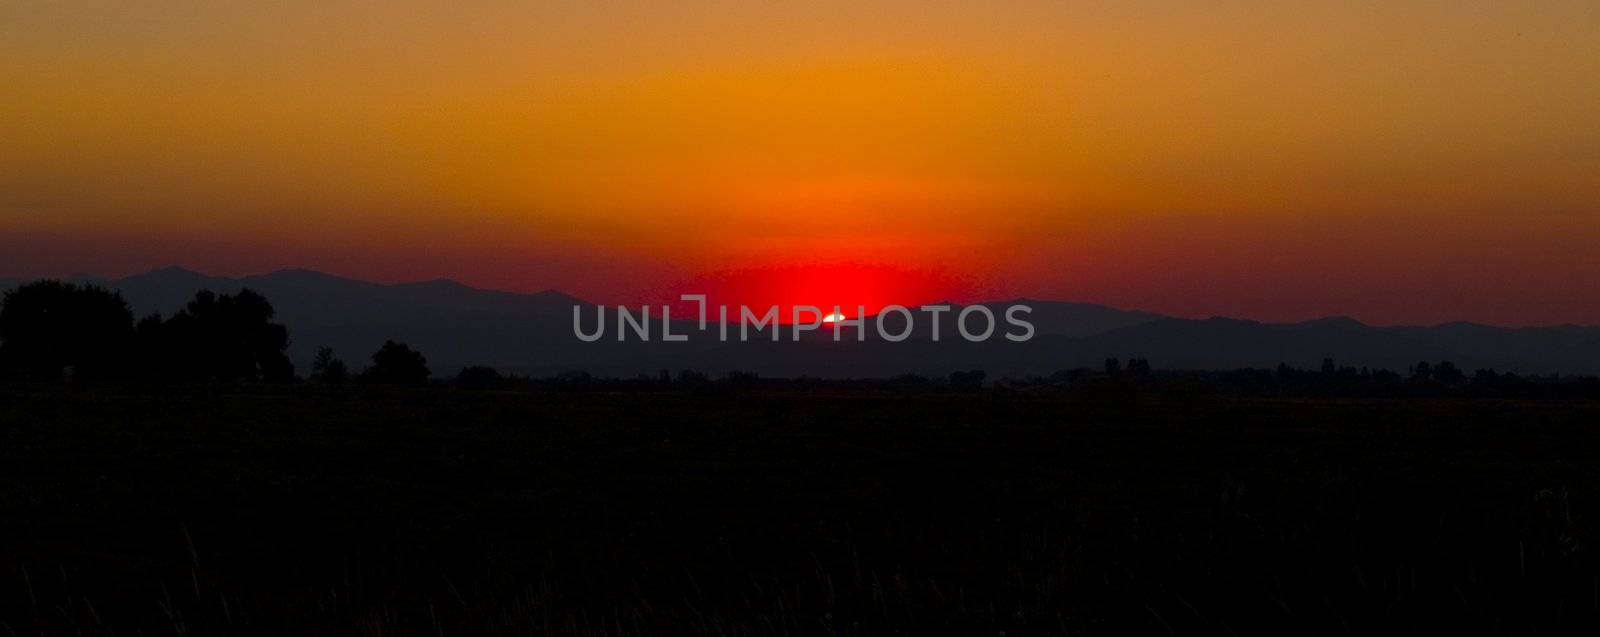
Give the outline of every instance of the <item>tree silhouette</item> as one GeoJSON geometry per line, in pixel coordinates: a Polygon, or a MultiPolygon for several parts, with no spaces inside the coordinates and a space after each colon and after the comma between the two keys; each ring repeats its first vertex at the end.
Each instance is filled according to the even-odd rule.
{"type": "Polygon", "coordinates": [[[1131,376],[1138,377],[1146,377],[1150,375],[1151,371],[1151,367],[1149,361],[1143,358],[1135,358],[1128,361],[1126,369],[1126,373],[1131,376]]]}
{"type": "Polygon", "coordinates": [[[702,388],[710,384],[710,378],[707,374],[691,369],[686,369],[679,372],[674,382],[676,387],[683,389],[697,389],[702,388]]]}
{"type": "Polygon", "coordinates": [[[1449,385],[1456,385],[1465,381],[1465,373],[1453,363],[1449,361],[1441,361],[1433,370],[1433,378],[1437,381],[1449,385]]]}
{"type": "Polygon", "coordinates": [[[362,375],[369,382],[400,385],[418,385],[426,383],[430,373],[423,355],[404,344],[389,340],[371,356],[373,364],[362,375]]]}
{"type": "Polygon", "coordinates": [[[318,382],[329,384],[339,384],[345,382],[348,377],[348,368],[344,361],[334,357],[332,347],[320,347],[312,364],[311,379],[318,382]]]}
{"type": "Polygon", "coordinates": [[[722,380],[723,385],[727,388],[734,391],[748,391],[754,389],[759,385],[761,380],[758,373],[736,370],[729,372],[722,380]]]}
{"type": "Polygon", "coordinates": [[[1120,376],[1122,369],[1120,362],[1117,358],[1107,358],[1104,363],[1104,367],[1106,375],[1111,376],[1120,376]]]}
{"type": "Polygon", "coordinates": [[[1425,361],[1421,361],[1412,370],[1412,377],[1414,381],[1425,382],[1431,380],[1433,374],[1431,365],[1425,361]]]}
{"type": "Polygon", "coordinates": [[[278,351],[275,355],[268,356],[259,362],[260,378],[266,382],[281,383],[287,383],[295,380],[294,365],[282,351],[278,351]]]}
{"type": "Polygon", "coordinates": [[[201,290],[184,308],[163,323],[154,317],[141,321],[139,332],[142,339],[148,339],[145,348],[167,362],[165,372],[177,379],[224,382],[247,380],[285,381],[293,379],[293,368],[285,353],[288,343],[287,328],[270,320],[276,315],[269,301],[253,290],[245,289],[234,295],[217,295],[208,290],[201,290]]]}
{"type": "Polygon", "coordinates": [[[41,378],[60,378],[69,367],[75,379],[115,376],[125,371],[133,335],[133,315],[120,294],[96,287],[46,280],[23,285],[6,293],[0,303],[0,366],[41,378]]]}

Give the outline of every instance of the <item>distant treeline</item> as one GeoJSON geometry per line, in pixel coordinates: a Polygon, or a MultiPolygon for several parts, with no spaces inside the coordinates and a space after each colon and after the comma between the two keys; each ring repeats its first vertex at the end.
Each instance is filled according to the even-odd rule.
{"type": "Polygon", "coordinates": [[[1226,395],[1257,396],[1354,397],[1392,398],[1399,397],[1562,398],[1600,398],[1600,378],[1592,376],[1523,375],[1482,368],[1468,373],[1448,361],[1420,361],[1403,372],[1363,367],[1340,366],[1330,357],[1317,369],[1300,369],[1281,364],[1275,369],[1246,369],[1206,371],[1152,369],[1150,362],[1137,358],[1124,368],[1116,359],[1107,360],[1103,370],[1080,369],[1057,372],[1048,377],[1034,377],[1004,381],[1004,386],[1020,391],[1136,391],[1189,392],[1226,395]]]}
{"type": "MultiPolygon", "coordinates": [[[[43,280],[8,291],[0,301],[0,379],[33,380],[192,382],[292,382],[298,379],[285,352],[290,339],[286,327],[273,321],[275,310],[267,299],[248,288],[230,296],[201,289],[181,310],[166,318],[153,314],[137,321],[127,303],[118,293],[94,286],[43,280]]],[[[425,383],[430,375],[423,357],[402,344],[387,342],[372,358],[373,362],[356,379],[390,383],[425,383]]],[[[345,375],[343,362],[318,360],[326,378],[345,375]]]]}
{"type": "Polygon", "coordinates": [[[1600,399],[1600,378],[1589,376],[1527,376],[1487,369],[1464,370],[1449,361],[1420,361],[1402,372],[1339,365],[1326,358],[1320,369],[1304,370],[1280,364],[1277,368],[1212,371],[1161,371],[1144,358],[1106,359],[1102,368],[1060,370],[1048,376],[990,379],[984,370],[958,371],[940,378],[911,374],[885,379],[762,378],[753,373],[736,371],[716,377],[694,370],[665,371],[628,378],[597,377],[580,370],[543,377],[507,376],[488,366],[464,367],[453,380],[433,379],[424,355],[403,343],[387,340],[360,372],[355,372],[329,348],[320,348],[308,374],[300,378],[285,353],[290,339],[268,300],[250,289],[222,296],[203,290],[171,317],[152,315],[137,321],[120,294],[93,286],[41,280],[10,291],[0,301],[0,378],[18,380],[193,382],[310,382],[322,384],[369,383],[405,385],[440,384],[471,390],[538,391],[665,391],[738,392],[758,390],[855,390],[920,393],[925,392],[1065,393],[1127,397],[1149,392],[1263,396],[1578,398],[1600,399]]]}
{"type": "Polygon", "coordinates": [[[1465,397],[1531,399],[1600,399],[1600,378],[1589,376],[1528,376],[1485,370],[1463,375],[1449,362],[1417,364],[1404,375],[1388,370],[1336,368],[1332,371],[1297,369],[1281,365],[1276,369],[1246,369],[1219,371],[1165,371],[1150,368],[1148,361],[1135,358],[1127,368],[1108,364],[1109,369],[1066,369],[1047,376],[1002,378],[988,382],[983,370],[958,371],[942,378],[913,374],[881,379],[764,378],[754,373],[737,371],[715,377],[694,370],[666,371],[627,378],[599,377],[579,370],[543,377],[504,376],[489,367],[465,368],[451,385],[474,390],[600,392],[669,392],[736,393],[752,391],[875,391],[893,393],[986,392],[998,395],[1063,394],[1094,398],[1129,399],[1145,394],[1188,394],[1305,397],[1465,397]]]}

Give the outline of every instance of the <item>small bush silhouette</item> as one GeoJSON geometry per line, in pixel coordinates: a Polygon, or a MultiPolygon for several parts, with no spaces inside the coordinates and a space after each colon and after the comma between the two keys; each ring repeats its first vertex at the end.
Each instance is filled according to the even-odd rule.
{"type": "Polygon", "coordinates": [[[389,340],[371,357],[373,364],[363,373],[363,379],[371,383],[402,385],[418,385],[426,383],[431,373],[427,366],[425,357],[419,352],[413,350],[407,345],[389,340]]]}
{"type": "Polygon", "coordinates": [[[346,382],[348,378],[348,369],[346,363],[333,355],[333,350],[329,347],[320,347],[312,365],[311,380],[327,384],[340,384],[346,382]]]}

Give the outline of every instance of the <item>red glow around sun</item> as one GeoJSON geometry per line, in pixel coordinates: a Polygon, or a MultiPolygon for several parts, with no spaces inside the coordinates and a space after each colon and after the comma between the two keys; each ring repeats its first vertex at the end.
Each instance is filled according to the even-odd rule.
{"type": "MultiPolygon", "coordinates": [[[[695,278],[680,285],[668,300],[672,303],[674,317],[692,318],[697,316],[698,304],[676,300],[679,294],[703,294],[707,295],[708,319],[716,321],[718,305],[728,305],[730,321],[736,321],[740,306],[746,306],[760,314],[773,305],[779,307],[779,322],[793,323],[795,306],[816,307],[823,318],[833,313],[837,306],[839,316],[849,319],[876,314],[885,306],[898,304],[910,307],[942,300],[966,300],[970,287],[957,279],[937,273],[901,269],[886,265],[845,263],[781,266],[733,270],[695,278]]],[[[813,314],[804,312],[801,321],[814,320],[813,314]]]]}

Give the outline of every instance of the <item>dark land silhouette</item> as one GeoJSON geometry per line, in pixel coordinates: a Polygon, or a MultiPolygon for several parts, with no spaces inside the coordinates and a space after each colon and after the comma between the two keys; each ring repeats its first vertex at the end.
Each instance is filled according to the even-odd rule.
{"type": "Polygon", "coordinates": [[[1597,532],[1600,401],[1584,400],[1257,398],[1106,387],[1044,393],[827,387],[730,389],[693,374],[674,374],[670,391],[487,391],[361,384],[0,384],[0,503],[0,622],[18,634],[889,634],[1359,634],[1436,631],[1451,634],[1583,634],[1599,629],[1597,532]]]}
{"type": "MultiPolygon", "coordinates": [[[[624,377],[592,373],[582,362],[563,372],[541,376],[505,375],[489,364],[459,367],[454,376],[459,387],[482,389],[674,390],[688,384],[742,389],[810,387],[978,390],[990,385],[1011,391],[1044,391],[1079,388],[1091,382],[1136,388],[1264,395],[1576,397],[1600,395],[1600,379],[1586,375],[1527,375],[1481,367],[1468,372],[1452,360],[1418,361],[1399,370],[1339,365],[1333,357],[1323,358],[1315,374],[1280,361],[1273,369],[1157,370],[1146,357],[1106,357],[1100,369],[1057,367],[1047,374],[992,376],[982,367],[960,368],[961,363],[995,363],[994,354],[1022,355],[1031,342],[998,345],[962,341],[947,321],[948,333],[939,342],[835,341],[825,334],[796,342],[719,343],[710,350],[669,359],[659,371],[624,377]],[[941,356],[921,364],[958,368],[937,376],[909,373],[872,377],[887,362],[859,363],[863,353],[900,351],[941,356]],[[765,380],[757,370],[770,367],[773,358],[791,363],[800,355],[834,373],[765,380]],[[736,362],[748,366],[719,373],[713,371],[736,362]],[[835,378],[842,371],[854,377],[835,378]]],[[[251,288],[220,295],[204,288],[168,318],[155,313],[137,321],[121,293],[89,283],[46,281],[25,284],[0,295],[0,378],[39,380],[174,382],[292,382],[302,378],[330,385],[352,380],[352,371],[331,345],[318,347],[307,376],[297,375],[286,353],[291,339],[271,301],[251,288]]],[[[421,386],[433,379],[426,355],[406,343],[386,338],[354,380],[367,383],[421,386]]],[[[1067,321],[1059,313],[1046,317],[1051,329],[1117,322],[1116,310],[1075,308],[1089,320],[1067,321]]],[[[1106,332],[1123,337],[1141,327],[1175,322],[1124,312],[1119,320],[1138,324],[1106,332]]],[[[575,343],[600,349],[596,357],[630,350],[629,342],[575,343]]],[[[1050,359],[1055,350],[1036,351],[1032,368],[1047,369],[1073,358],[1050,359]]],[[[661,352],[687,344],[639,342],[635,347],[661,352]]],[[[1333,321],[1336,330],[1353,331],[1366,329],[1349,321],[1333,321]]],[[[1301,324],[1280,329],[1293,333],[1319,328],[1301,324]]],[[[1129,343],[1127,351],[1149,350],[1153,345],[1129,343]]],[[[997,363],[1003,370],[1016,367],[1015,357],[997,363]]]]}
{"type": "MultiPolygon", "coordinates": [[[[524,376],[547,376],[578,369],[599,376],[629,377],[658,370],[691,368],[718,375],[741,369],[770,377],[892,377],[908,373],[944,377],[957,370],[984,369],[991,378],[1050,374],[1060,369],[1099,368],[1104,358],[1144,358],[1164,369],[1206,370],[1290,366],[1314,369],[1330,356],[1344,365],[1402,371],[1419,361],[1451,361],[1467,371],[1482,368],[1525,375],[1600,374],[1600,326],[1505,328],[1462,323],[1412,327],[1373,327],[1343,317],[1292,324],[1270,324],[1230,318],[1183,319],[1080,303],[1028,300],[1038,333],[1032,341],[1019,344],[996,338],[981,344],[962,343],[947,320],[940,344],[928,343],[929,330],[920,330],[906,343],[885,343],[873,337],[866,343],[835,343],[823,332],[801,342],[720,343],[709,333],[682,343],[603,341],[583,344],[572,335],[572,307],[590,304],[559,292],[523,294],[478,290],[447,280],[384,286],[297,269],[241,278],[210,277],[175,267],[117,280],[81,279],[121,292],[137,316],[175,313],[201,289],[230,294],[248,288],[269,298],[292,339],[286,353],[304,375],[322,346],[361,360],[391,338],[425,353],[435,374],[448,378],[467,366],[481,365],[524,376]]],[[[675,333],[695,333],[697,324],[680,321],[675,333]]]]}
{"type": "Polygon", "coordinates": [[[144,281],[21,284],[0,306],[0,630],[16,634],[327,634],[808,635],[943,634],[1585,634],[1600,629],[1600,479],[1600,378],[1478,365],[1507,342],[1565,343],[1578,354],[1593,328],[1372,328],[1342,319],[1284,326],[1225,320],[1190,321],[1084,305],[1038,303],[1039,350],[945,341],[938,344],[836,343],[824,339],[676,352],[661,343],[598,346],[587,365],[539,326],[569,337],[572,297],[481,292],[446,282],[382,287],[297,271],[217,284],[176,270],[151,276],[189,278],[183,293],[144,281]],[[1221,347],[1241,347],[1240,362],[1279,348],[1268,364],[1204,368],[1221,347]],[[494,361],[538,354],[546,367],[501,368],[494,361]],[[1352,342],[1351,356],[1303,357],[1352,342]],[[782,375],[826,364],[837,373],[782,375]]]}

